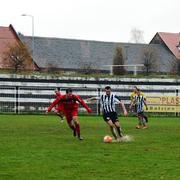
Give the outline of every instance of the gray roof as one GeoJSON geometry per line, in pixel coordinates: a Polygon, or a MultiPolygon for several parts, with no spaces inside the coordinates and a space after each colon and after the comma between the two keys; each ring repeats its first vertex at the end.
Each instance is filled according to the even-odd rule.
{"type": "MultiPolygon", "coordinates": [[[[170,60],[172,57],[171,53],[161,45],[157,44],[140,44],[109,42],[92,41],[82,40],[66,39],[56,38],[38,37],[34,37],[34,59],[37,65],[41,68],[55,67],[62,69],[81,69],[83,65],[91,63],[91,67],[95,69],[104,70],[109,70],[109,67],[103,65],[113,65],[113,57],[117,46],[122,46],[125,60],[125,64],[137,64],[142,63],[141,56],[142,58],[142,50],[145,48],[150,48],[150,47],[154,49],[158,52],[160,61],[166,64],[171,63],[170,60]]],[[[22,36],[21,34],[20,39],[31,48],[32,46],[32,36],[22,36]]],[[[166,71],[168,68],[161,66],[160,71],[166,71]]],[[[132,67],[127,69],[132,71],[132,67]]]]}

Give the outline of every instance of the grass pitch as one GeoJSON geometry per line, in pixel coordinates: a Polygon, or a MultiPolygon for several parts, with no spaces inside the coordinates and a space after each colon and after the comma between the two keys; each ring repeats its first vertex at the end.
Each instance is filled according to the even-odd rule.
{"type": "Polygon", "coordinates": [[[148,180],[176,180],[180,179],[180,118],[150,118],[149,123],[150,129],[138,130],[134,128],[137,122],[137,118],[127,117],[121,118],[121,123],[125,134],[130,135],[134,137],[134,141],[126,143],[110,143],[112,144],[103,143],[103,137],[108,134],[111,135],[109,129],[102,119],[102,117],[80,116],[79,119],[81,123],[81,129],[84,140],[80,141],[73,137],[71,132],[66,123],[60,123],[57,116],[9,115],[0,115],[0,180],[24,180],[45,179],[92,180],[141,180],[139,179],[148,180]]]}

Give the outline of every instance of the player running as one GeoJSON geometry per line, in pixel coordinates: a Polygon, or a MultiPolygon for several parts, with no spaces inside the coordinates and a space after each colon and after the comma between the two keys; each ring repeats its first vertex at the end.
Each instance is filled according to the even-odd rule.
{"type": "MultiPolygon", "coordinates": [[[[133,103],[135,98],[137,95],[137,93],[139,89],[138,90],[137,86],[134,86],[134,88],[130,95],[130,106],[132,103],[132,106],[128,108],[132,111],[131,112],[136,114],[137,116],[136,112],[137,114],[137,104],[135,103],[133,103]]],[[[145,96],[144,92],[140,91],[140,95],[144,97],[144,100],[146,100],[146,96],[145,96]]],[[[148,121],[148,118],[145,114],[144,117],[145,120],[147,124],[148,121]]]]}
{"type": "Polygon", "coordinates": [[[146,100],[139,89],[137,89],[137,93],[134,98],[130,105],[130,110],[134,104],[135,106],[136,104],[136,111],[139,122],[137,126],[135,127],[138,129],[143,128],[141,129],[146,129],[147,127],[146,123],[148,122],[144,119],[148,118],[144,115],[144,104],[146,108],[147,111],[148,108],[147,107],[146,100]]]}
{"type": "Polygon", "coordinates": [[[79,103],[86,109],[88,113],[91,113],[92,111],[87,105],[80,97],[81,96],[76,95],[72,93],[72,89],[70,88],[69,87],[66,91],[66,94],[61,96],[61,97],[58,96],[56,100],[52,103],[46,112],[46,113],[50,112],[53,107],[57,104],[59,103],[62,104],[63,110],[63,112],[66,118],[67,122],[69,126],[73,131],[73,135],[79,139],[79,140],[83,140],[82,136],[81,138],[80,128],[80,124],[78,120],[78,103],[79,103]]]}
{"type": "MultiPolygon", "coordinates": [[[[60,117],[62,123],[64,120],[63,118],[64,116],[62,103],[58,103],[56,106],[55,110],[54,111],[57,115],[58,116],[60,117]]],[[[55,99],[56,101],[57,97],[61,97],[62,95],[60,91],[60,88],[56,88],[55,91],[55,95],[56,99],[55,99]]],[[[51,107],[51,106],[49,108],[53,109],[51,107]]]]}
{"type": "Polygon", "coordinates": [[[111,88],[110,86],[106,86],[105,89],[105,93],[103,94],[99,97],[93,97],[88,99],[89,101],[94,100],[100,100],[102,108],[103,114],[103,118],[104,120],[110,128],[111,132],[115,139],[115,140],[120,141],[123,136],[122,131],[118,118],[117,113],[115,109],[115,104],[119,104],[122,108],[125,116],[129,115],[128,114],[125,107],[124,103],[119,99],[119,97],[111,92],[111,88]]]}

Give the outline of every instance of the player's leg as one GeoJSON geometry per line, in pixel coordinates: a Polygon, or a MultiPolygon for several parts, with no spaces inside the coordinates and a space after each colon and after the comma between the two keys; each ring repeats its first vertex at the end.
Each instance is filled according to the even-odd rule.
{"type": "Polygon", "coordinates": [[[80,124],[78,120],[78,109],[76,108],[72,110],[74,111],[71,112],[72,116],[72,119],[74,123],[76,130],[77,136],[79,140],[83,140],[82,136],[81,138],[80,124]]]}
{"type": "Polygon", "coordinates": [[[80,128],[80,124],[78,120],[78,116],[76,114],[75,117],[74,115],[72,119],[75,125],[75,127],[78,139],[80,140],[84,140],[83,139],[81,136],[80,128]]]}
{"type": "Polygon", "coordinates": [[[56,113],[58,117],[60,117],[61,122],[63,122],[64,118],[63,120],[64,115],[61,111],[57,111],[56,113]]]}
{"type": "Polygon", "coordinates": [[[111,119],[116,128],[116,129],[118,133],[119,137],[120,137],[124,136],[122,134],[122,130],[119,122],[118,117],[116,112],[113,112],[109,115],[111,115],[111,119]]]}
{"type": "Polygon", "coordinates": [[[122,130],[121,126],[118,120],[117,119],[114,123],[116,127],[119,137],[123,137],[122,130]]]}
{"type": "Polygon", "coordinates": [[[135,117],[136,115],[137,117],[137,105],[135,104],[132,109],[131,111],[135,117]]]}
{"type": "Polygon", "coordinates": [[[110,113],[103,113],[103,118],[104,120],[110,128],[110,130],[115,139],[117,139],[117,134],[115,126],[112,121],[110,117],[110,113]]]}
{"type": "Polygon", "coordinates": [[[110,128],[110,130],[115,139],[117,139],[118,138],[115,125],[114,124],[110,118],[109,120],[105,121],[108,125],[110,128]]]}
{"type": "Polygon", "coordinates": [[[68,125],[73,131],[73,136],[76,136],[76,128],[73,121],[72,120],[73,117],[72,117],[70,113],[66,112],[68,113],[65,114],[68,125]]]}
{"type": "Polygon", "coordinates": [[[143,118],[140,113],[137,113],[138,122],[138,126],[137,124],[136,129],[138,129],[142,128],[142,124],[143,118]]]}
{"type": "Polygon", "coordinates": [[[148,117],[147,116],[143,114],[144,120],[145,118],[146,123],[148,123],[148,117]]]}
{"type": "Polygon", "coordinates": [[[146,129],[147,127],[147,123],[146,125],[147,121],[146,118],[144,117],[146,117],[142,111],[141,117],[142,115],[142,129],[146,129]]]}
{"type": "Polygon", "coordinates": [[[146,121],[144,117],[144,116],[143,112],[139,112],[141,113],[138,113],[139,124],[139,128],[138,129],[140,128],[145,129],[147,128],[146,121]]]}
{"type": "Polygon", "coordinates": [[[65,113],[63,105],[61,103],[58,105],[59,115],[62,119],[63,121],[64,113],[65,115],[64,111],[65,113]]]}
{"type": "Polygon", "coordinates": [[[58,116],[60,117],[61,122],[63,122],[64,113],[63,112],[63,108],[62,104],[59,104],[54,111],[57,115],[58,116]]]}

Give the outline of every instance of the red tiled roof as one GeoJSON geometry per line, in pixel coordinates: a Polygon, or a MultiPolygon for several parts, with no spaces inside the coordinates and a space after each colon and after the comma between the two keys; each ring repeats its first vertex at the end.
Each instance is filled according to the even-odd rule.
{"type": "Polygon", "coordinates": [[[8,45],[11,45],[18,42],[19,40],[19,39],[12,26],[11,24],[9,27],[0,27],[0,53],[2,53],[6,50],[8,45]]]}
{"type": "MultiPolygon", "coordinates": [[[[11,24],[10,23],[9,27],[4,27],[0,26],[0,67],[2,67],[1,61],[3,60],[1,58],[3,54],[9,47],[9,46],[13,46],[16,42],[16,44],[18,43],[22,43],[15,30],[11,24]]],[[[35,69],[39,69],[39,68],[36,63],[37,62],[34,62],[32,67],[33,69],[35,65],[35,69]]]]}
{"type": "Polygon", "coordinates": [[[180,60],[180,52],[177,47],[178,43],[179,45],[180,39],[180,33],[172,33],[158,32],[159,35],[169,49],[176,57],[177,58],[179,58],[180,60]]]}

